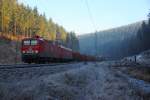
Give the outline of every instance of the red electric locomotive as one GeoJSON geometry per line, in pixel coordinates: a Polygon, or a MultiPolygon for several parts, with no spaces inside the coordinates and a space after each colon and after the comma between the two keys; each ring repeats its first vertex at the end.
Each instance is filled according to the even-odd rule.
{"type": "Polygon", "coordinates": [[[30,63],[34,62],[34,63],[53,62],[60,61],[58,62],[63,61],[71,61],[73,59],[72,56],[72,50],[64,47],[55,43],[56,42],[49,41],[42,38],[38,36],[36,36],[32,38],[23,39],[22,42],[21,53],[22,51],[22,61],[26,63],[30,63]]]}

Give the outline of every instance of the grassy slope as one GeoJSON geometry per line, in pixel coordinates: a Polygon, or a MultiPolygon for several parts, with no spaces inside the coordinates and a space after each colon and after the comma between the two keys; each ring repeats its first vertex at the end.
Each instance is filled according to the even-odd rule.
{"type": "MultiPolygon", "coordinates": [[[[11,64],[15,63],[16,53],[16,42],[14,41],[12,41],[8,39],[6,39],[2,37],[0,37],[0,64],[11,64]]],[[[18,49],[17,53],[18,51],[17,56],[17,63],[20,63],[21,61],[20,50],[19,52],[20,45],[19,47],[20,43],[18,43],[18,47],[17,51],[18,49]]]]}

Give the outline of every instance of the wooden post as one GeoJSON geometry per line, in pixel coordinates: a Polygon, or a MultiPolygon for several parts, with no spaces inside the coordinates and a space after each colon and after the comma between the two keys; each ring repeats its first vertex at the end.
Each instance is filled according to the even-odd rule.
{"type": "Polygon", "coordinates": [[[16,41],[15,50],[16,50],[15,57],[15,64],[17,64],[17,53],[18,43],[17,45],[18,39],[17,41],[18,37],[17,34],[17,22],[15,18],[14,29],[14,37],[16,37],[17,35],[17,38],[13,40],[16,41]]]}
{"type": "Polygon", "coordinates": [[[137,62],[136,55],[134,56],[135,64],[137,62]]]}

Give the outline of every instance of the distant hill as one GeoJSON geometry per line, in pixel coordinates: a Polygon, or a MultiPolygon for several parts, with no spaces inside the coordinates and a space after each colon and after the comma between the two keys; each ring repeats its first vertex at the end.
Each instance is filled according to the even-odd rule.
{"type": "MultiPolygon", "coordinates": [[[[142,21],[123,26],[120,27],[107,30],[101,31],[94,33],[90,33],[88,34],[82,35],[78,37],[80,46],[80,51],[81,53],[94,55],[96,54],[95,37],[96,39],[95,35],[96,33],[97,38],[97,54],[101,56],[109,57],[114,58],[121,58],[123,57],[132,55],[128,47],[131,43],[130,42],[133,38],[137,36],[137,33],[140,28],[141,28],[142,22],[142,21]]],[[[134,53],[136,53],[135,51],[134,53]]]]}

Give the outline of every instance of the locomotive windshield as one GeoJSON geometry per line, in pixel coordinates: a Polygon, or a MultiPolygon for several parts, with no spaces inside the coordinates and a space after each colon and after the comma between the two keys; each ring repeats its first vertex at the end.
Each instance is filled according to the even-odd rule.
{"type": "Polygon", "coordinates": [[[30,40],[25,40],[24,42],[23,40],[23,45],[30,45],[30,40]]]}
{"type": "Polygon", "coordinates": [[[37,45],[38,44],[37,40],[24,40],[23,43],[23,45],[37,45]]]}
{"type": "Polygon", "coordinates": [[[37,45],[37,40],[31,40],[31,45],[37,45]]]}

